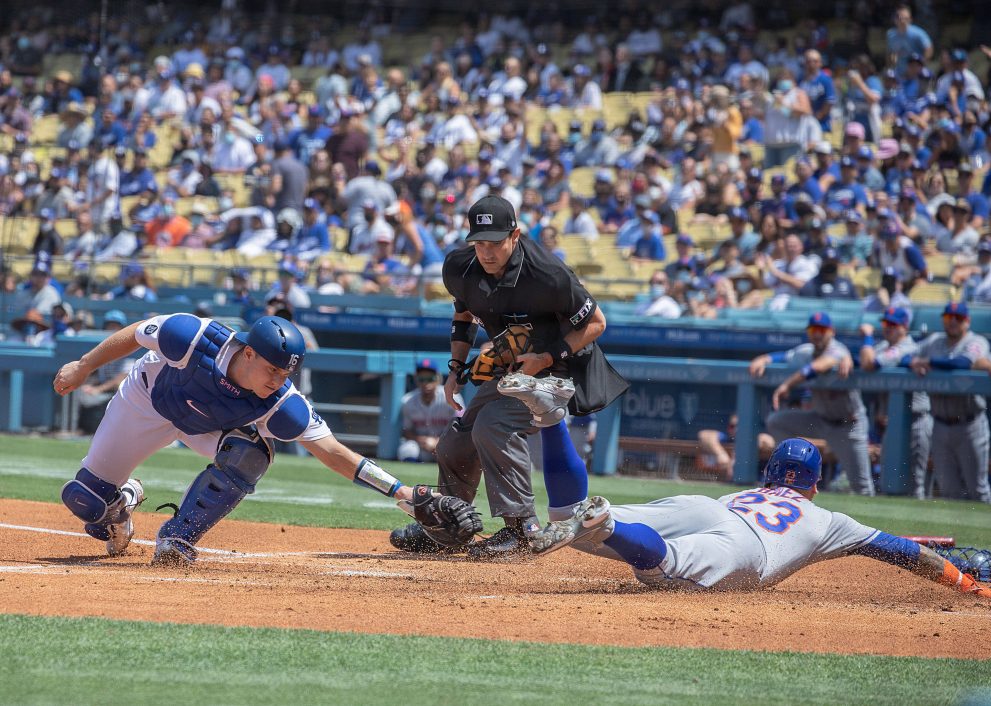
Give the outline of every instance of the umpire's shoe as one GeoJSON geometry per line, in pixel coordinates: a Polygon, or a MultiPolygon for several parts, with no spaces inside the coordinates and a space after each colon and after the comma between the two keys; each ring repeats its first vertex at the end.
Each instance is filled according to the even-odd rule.
{"type": "Polygon", "coordinates": [[[428,554],[441,553],[448,553],[459,550],[456,548],[448,548],[431,539],[419,523],[413,522],[402,528],[393,530],[390,535],[390,543],[397,549],[408,552],[428,554]]]}
{"type": "Polygon", "coordinates": [[[467,552],[470,559],[484,561],[513,558],[529,555],[531,551],[528,539],[529,534],[539,530],[540,526],[536,518],[520,519],[507,519],[507,526],[501,529],[489,537],[469,545],[467,552]]]}

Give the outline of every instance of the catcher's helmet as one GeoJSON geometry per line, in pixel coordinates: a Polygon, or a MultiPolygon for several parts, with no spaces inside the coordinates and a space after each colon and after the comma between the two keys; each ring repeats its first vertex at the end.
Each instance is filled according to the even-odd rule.
{"type": "Polygon", "coordinates": [[[774,450],[764,470],[763,481],[764,485],[781,485],[801,489],[809,489],[816,485],[821,475],[822,457],[817,447],[807,440],[800,438],[791,438],[783,441],[774,450]]]}
{"type": "Polygon", "coordinates": [[[266,316],[257,320],[248,332],[240,332],[235,335],[237,339],[251,347],[264,359],[277,367],[293,372],[301,365],[305,352],[305,344],[301,332],[290,322],[277,316],[266,316]]]}

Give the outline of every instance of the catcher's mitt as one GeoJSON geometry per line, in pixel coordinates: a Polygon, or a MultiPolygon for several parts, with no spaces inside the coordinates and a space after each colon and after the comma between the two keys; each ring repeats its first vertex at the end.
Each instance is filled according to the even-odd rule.
{"type": "Polygon", "coordinates": [[[465,367],[470,369],[470,376],[473,382],[478,383],[490,380],[495,376],[496,369],[510,370],[517,360],[518,356],[533,350],[529,327],[521,325],[512,325],[492,338],[490,347],[479,354],[470,365],[465,367]]]}
{"type": "Polygon", "coordinates": [[[482,519],[474,506],[464,500],[453,496],[435,495],[428,485],[416,485],[413,492],[413,516],[421,525],[428,536],[442,546],[449,547],[463,546],[471,541],[474,535],[482,530],[482,519]]]}
{"type": "Polygon", "coordinates": [[[948,547],[930,546],[934,551],[952,564],[962,573],[971,575],[975,580],[985,583],[991,582],[991,551],[970,547],[948,547]]]}

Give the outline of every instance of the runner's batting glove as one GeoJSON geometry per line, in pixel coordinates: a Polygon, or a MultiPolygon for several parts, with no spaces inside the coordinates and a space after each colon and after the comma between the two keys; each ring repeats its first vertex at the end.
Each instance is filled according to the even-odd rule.
{"type": "Polygon", "coordinates": [[[461,546],[471,541],[474,535],[482,530],[482,521],[480,515],[474,506],[462,499],[453,496],[435,495],[429,485],[416,485],[413,492],[413,516],[421,524],[428,536],[439,544],[449,547],[461,546]]]}

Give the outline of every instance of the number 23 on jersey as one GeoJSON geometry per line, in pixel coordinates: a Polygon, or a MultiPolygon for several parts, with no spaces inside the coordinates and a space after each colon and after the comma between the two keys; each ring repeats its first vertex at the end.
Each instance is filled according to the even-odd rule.
{"type": "Polygon", "coordinates": [[[748,515],[754,511],[753,519],[756,524],[765,531],[777,534],[781,534],[785,532],[802,517],[802,511],[796,504],[779,498],[775,496],[769,496],[756,492],[739,494],[727,508],[741,515],[748,515]],[[773,514],[758,511],[758,506],[768,504],[773,508],[781,510],[773,514]]]}

